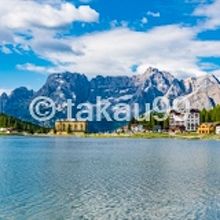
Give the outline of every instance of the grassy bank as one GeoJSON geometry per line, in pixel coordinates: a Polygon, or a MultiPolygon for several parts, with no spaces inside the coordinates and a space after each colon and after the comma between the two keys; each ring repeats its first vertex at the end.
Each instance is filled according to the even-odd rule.
{"type": "Polygon", "coordinates": [[[120,134],[114,133],[110,134],[104,133],[97,133],[81,135],[76,136],[72,135],[62,135],[42,134],[28,134],[20,133],[12,134],[0,133],[0,136],[24,136],[43,137],[70,137],[89,138],[131,138],[150,139],[179,139],[198,140],[220,140],[220,135],[210,134],[212,135],[202,135],[195,133],[184,133],[178,134],[160,133],[146,133],[126,134],[120,134]]]}
{"type": "Polygon", "coordinates": [[[210,134],[212,135],[202,135],[195,133],[184,133],[178,134],[160,133],[145,133],[127,134],[118,134],[114,133],[112,134],[87,134],[86,137],[97,138],[137,138],[152,139],[156,139],[160,138],[162,139],[166,138],[175,139],[181,139],[198,140],[220,140],[220,135],[210,134]]]}

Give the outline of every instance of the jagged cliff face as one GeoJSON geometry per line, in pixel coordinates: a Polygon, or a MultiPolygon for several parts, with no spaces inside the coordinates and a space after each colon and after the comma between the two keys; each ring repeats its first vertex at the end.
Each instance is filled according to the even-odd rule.
{"type": "Polygon", "coordinates": [[[70,73],[65,73],[61,74],[54,74],[49,76],[44,86],[37,92],[35,96],[45,96],[49,97],[55,101],[57,103],[62,103],[68,99],[72,99],[78,101],[76,102],[81,103],[87,101],[88,99],[89,94],[90,90],[90,83],[85,75],[83,75],[75,73],[74,74],[70,73]]]}
{"type": "Polygon", "coordinates": [[[168,97],[168,99],[172,100],[180,96],[185,94],[185,90],[182,84],[182,82],[178,81],[174,76],[167,72],[163,72],[158,70],[158,69],[153,68],[149,68],[145,73],[141,75],[135,76],[133,78],[134,81],[137,86],[137,90],[135,95],[133,98],[133,100],[143,105],[145,103],[152,103],[155,98],[159,96],[164,96],[168,97]]]}
{"type": "Polygon", "coordinates": [[[50,75],[47,80],[47,81],[39,91],[35,92],[22,87],[15,90],[8,96],[4,93],[0,98],[0,112],[4,112],[22,119],[28,120],[32,120],[28,110],[30,102],[37,96],[46,96],[51,98],[58,104],[61,111],[56,117],[65,117],[63,109],[65,109],[63,105],[67,99],[72,99],[77,104],[86,102],[95,103],[98,95],[103,101],[107,101],[113,104],[122,103],[120,102],[131,104],[137,102],[143,107],[145,103],[152,103],[155,98],[159,96],[165,96],[172,101],[180,97],[184,100],[188,100],[193,108],[211,108],[220,102],[220,81],[213,75],[197,78],[191,78],[184,80],[179,80],[169,73],[154,68],[150,68],[143,74],[130,77],[126,76],[113,77],[107,76],[109,77],[98,76],[90,80],[84,75],[76,73],[61,73],[50,75]]]}
{"type": "Polygon", "coordinates": [[[1,95],[0,100],[1,112],[9,115],[14,116],[21,119],[30,119],[29,114],[29,104],[34,96],[34,91],[32,90],[28,90],[28,89],[24,87],[22,87],[15,89],[9,96],[6,94],[2,94],[2,97],[1,95]]]}
{"type": "Polygon", "coordinates": [[[91,103],[95,102],[97,96],[99,96],[103,99],[108,100],[114,102],[118,102],[124,100],[124,101],[128,101],[132,98],[135,93],[137,89],[137,87],[134,83],[134,81],[130,78],[125,76],[119,77],[108,77],[98,76],[90,81],[90,94],[88,99],[91,103]]]}
{"type": "Polygon", "coordinates": [[[207,75],[207,76],[196,78],[192,78],[188,79],[184,82],[186,86],[186,90],[188,93],[188,95],[184,96],[183,99],[185,101],[187,100],[192,108],[203,109],[203,108],[210,109],[217,105],[218,104],[220,104],[220,83],[218,79],[213,75],[207,75]]]}

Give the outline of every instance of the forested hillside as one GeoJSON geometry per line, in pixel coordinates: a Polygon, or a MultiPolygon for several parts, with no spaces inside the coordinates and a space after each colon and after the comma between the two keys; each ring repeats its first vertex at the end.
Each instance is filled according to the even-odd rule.
{"type": "Polygon", "coordinates": [[[217,106],[210,110],[203,109],[200,114],[201,116],[201,122],[220,122],[220,105],[217,105],[217,106]]]}
{"type": "Polygon", "coordinates": [[[48,128],[41,127],[37,125],[27,122],[20,120],[14,117],[9,116],[4,114],[0,114],[0,128],[9,128],[15,131],[20,132],[37,133],[48,133],[50,129],[48,128]]]}

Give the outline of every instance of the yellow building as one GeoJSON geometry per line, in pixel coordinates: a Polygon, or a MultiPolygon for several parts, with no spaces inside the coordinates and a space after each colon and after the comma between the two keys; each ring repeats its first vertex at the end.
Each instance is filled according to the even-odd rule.
{"type": "Polygon", "coordinates": [[[198,133],[201,134],[211,134],[215,132],[215,124],[211,123],[204,123],[200,125],[198,129],[198,133]]]}
{"type": "Polygon", "coordinates": [[[82,135],[86,133],[87,131],[87,122],[83,121],[64,120],[63,120],[60,120],[55,123],[55,133],[58,135],[65,135],[69,134],[76,135],[82,135]]]}

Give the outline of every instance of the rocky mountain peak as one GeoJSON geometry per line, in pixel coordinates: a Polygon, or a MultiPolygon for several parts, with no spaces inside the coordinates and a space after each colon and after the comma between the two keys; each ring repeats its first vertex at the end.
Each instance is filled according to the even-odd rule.
{"type": "Polygon", "coordinates": [[[61,73],[51,74],[48,78],[46,84],[38,91],[36,95],[38,96],[43,95],[50,97],[55,101],[58,103],[60,103],[68,99],[78,99],[77,101],[81,102],[87,99],[89,94],[89,82],[86,76],[78,73],[74,73],[66,72],[65,73],[61,73]]]}
{"type": "Polygon", "coordinates": [[[7,93],[3,92],[0,96],[0,98],[5,99],[9,98],[8,97],[7,93]]]}
{"type": "Polygon", "coordinates": [[[12,92],[9,97],[10,99],[13,98],[18,98],[19,96],[19,99],[23,99],[32,97],[34,95],[34,91],[32,90],[30,90],[25,87],[20,87],[18,88],[13,91],[12,92]]]}
{"type": "Polygon", "coordinates": [[[188,92],[189,93],[193,92],[197,90],[204,90],[210,87],[211,86],[216,85],[220,85],[220,82],[216,76],[212,74],[206,74],[208,75],[197,77],[199,78],[193,77],[189,78],[185,80],[184,79],[184,84],[186,89],[188,92]]]}
{"type": "Polygon", "coordinates": [[[149,67],[143,74],[132,76],[102,76],[100,75],[90,80],[83,74],[66,72],[64,73],[56,73],[49,76],[46,82],[38,92],[34,93],[33,91],[23,87],[14,90],[11,95],[3,94],[0,98],[0,111],[19,118],[27,120],[32,120],[28,109],[31,101],[38,96],[45,96],[50,98],[56,102],[61,111],[60,113],[54,120],[65,117],[63,106],[68,99],[74,100],[76,104],[88,102],[95,103],[98,96],[100,96],[103,101],[108,101],[113,105],[123,102],[124,103],[131,104],[138,103],[143,110],[146,103],[152,103],[155,98],[159,96],[166,96],[171,102],[177,98],[182,97],[190,102],[192,108],[196,108],[200,109],[204,108],[210,108],[220,103],[220,81],[213,75],[209,75],[197,78],[189,78],[185,80],[179,80],[168,72],[159,70],[155,68],[149,67]]]}
{"type": "Polygon", "coordinates": [[[183,97],[183,102],[188,101],[191,107],[191,108],[204,109],[202,108],[210,109],[217,105],[218,104],[220,104],[220,83],[218,79],[214,75],[210,74],[196,78],[190,78],[184,81],[184,83],[186,90],[188,94],[187,95],[183,97]]]}
{"type": "Polygon", "coordinates": [[[135,79],[135,84],[139,86],[140,89],[146,92],[149,90],[157,90],[156,94],[158,92],[162,94],[166,94],[173,83],[175,78],[173,75],[168,72],[158,70],[158,69],[150,67],[142,74],[136,76],[135,79]]]}

